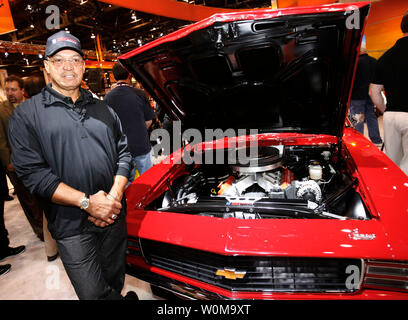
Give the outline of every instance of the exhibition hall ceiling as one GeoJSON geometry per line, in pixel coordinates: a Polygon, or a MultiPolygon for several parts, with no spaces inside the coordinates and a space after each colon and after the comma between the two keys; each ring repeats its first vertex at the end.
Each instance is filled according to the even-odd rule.
{"type": "MultiPolygon", "coordinates": [[[[0,35],[0,68],[8,68],[12,66],[25,69],[29,71],[42,65],[42,56],[47,38],[58,30],[47,28],[47,21],[51,20],[50,6],[58,9],[59,28],[70,32],[80,39],[87,58],[91,60],[97,60],[96,51],[103,52],[103,61],[113,61],[120,55],[196,21],[182,20],[129,9],[137,7],[149,0],[126,0],[120,1],[98,0],[8,0],[12,17],[14,22],[15,31],[0,35]]],[[[406,6],[406,0],[374,0],[371,16],[367,24],[368,46],[371,53],[378,56],[399,37],[397,22],[400,20],[403,10],[406,6]],[[395,34],[383,34],[388,30],[392,30],[395,34]],[[383,39],[390,39],[385,44],[383,39]]],[[[353,0],[209,0],[173,0],[185,4],[226,9],[245,9],[279,7],[311,5],[338,2],[352,2],[353,0]]],[[[150,0],[156,4],[159,0],[150,0]]],[[[169,0],[163,0],[163,3],[169,3],[169,0]]]]}
{"type": "MultiPolygon", "coordinates": [[[[31,45],[34,50],[36,45],[45,45],[47,37],[58,30],[47,28],[47,22],[55,23],[51,16],[56,6],[59,11],[59,28],[70,32],[80,39],[84,50],[96,51],[98,36],[101,49],[107,57],[113,57],[129,51],[144,44],[196,21],[179,20],[150,14],[94,0],[44,0],[40,1],[28,0],[9,0],[10,8],[16,31],[0,35],[0,41],[6,41],[10,43],[22,43],[31,45]]],[[[259,8],[270,7],[272,1],[252,0],[192,0],[183,2],[199,5],[233,9],[259,8]]],[[[4,66],[21,62],[28,66],[41,64],[41,54],[22,57],[22,53],[9,51],[0,53],[0,65],[4,66]]],[[[126,7],[126,0],[122,3],[126,7]]]]}

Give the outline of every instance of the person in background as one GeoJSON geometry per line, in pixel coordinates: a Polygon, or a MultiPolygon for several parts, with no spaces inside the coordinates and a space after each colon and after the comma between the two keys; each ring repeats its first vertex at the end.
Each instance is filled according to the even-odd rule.
{"type": "MultiPolygon", "coordinates": [[[[13,113],[9,121],[9,135],[12,152],[12,162],[18,175],[30,191],[43,199],[44,209],[48,222],[48,228],[57,243],[59,254],[65,269],[79,299],[83,300],[106,299],[123,299],[122,292],[125,276],[125,259],[127,240],[125,187],[128,181],[131,158],[118,116],[102,100],[96,99],[87,91],[80,87],[85,68],[80,41],[70,33],[60,31],[47,38],[44,63],[50,82],[41,92],[21,104],[13,113]]],[[[138,298],[134,292],[133,297],[138,298]]]]}
{"type": "MultiPolygon", "coordinates": [[[[43,212],[42,217],[42,226],[43,236],[45,247],[45,251],[48,261],[51,262],[55,260],[58,256],[58,249],[57,244],[55,240],[50,233],[48,229],[48,222],[47,220],[41,204],[41,199],[35,199],[43,212]]],[[[46,85],[44,78],[41,74],[34,74],[24,79],[24,88],[27,95],[29,99],[40,92],[46,85]]]]}
{"type": "Polygon", "coordinates": [[[365,35],[361,45],[359,58],[350,103],[350,115],[352,119],[356,120],[357,124],[355,125],[355,129],[364,134],[364,122],[367,123],[368,132],[370,140],[378,147],[382,146],[382,140],[379,129],[378,120],[374,112],[375,107],[369,95],[369,86],[372,79],[376,63],[376,59],[367,54],[365,35]],[[360,121],[357,120],[361,117],[360,121]]]}
{"type": "Polygon", "coordinates": [[[117,61],[113,67],[112,72],[117,83],[114,89],[107,93],[104,100],[118,115],[123,126],[123,129],[128,139],[129,149],[132,155],[134,165],[132,168],[130,183],[134,178],[136,168],[141,175],[153,166],[151,155],[151,147],[148,132],[148,128],[150,127],[155,116],[144,91],[131,86],[132,75],[117,61]]]}
{"type": "MultiPolygon", "coordinates": [[[[23,86],[24,84],[21,78],[14,76],[8,76],[5,81],[5,85],[7,100],[0,105],[0,156],[2,168],[5,168],[13,184],[17,182],[14,179],[14,169],[10,161],[10,148],[7,134],[8,124],[8,119],[13,111],[24,99],[24,91],[23,86]]],[[[0,202],[0,261],[10,256],[18,255],[25,251],[25,246],[11,247],[9,245],[8,233],[4,221],[4,197],[1,197],[0,202]]],[[[11,268],[11,264],[8,264],[0,266],[0,275],[8,272],[11,268]]],[[[7,190],[1,190],[2,195],[8,191],[7,183],[1,185],[2,189],[7,188],[7,190]]],[[[18,194],[20,202],[23,205],[19,194],[18,194]]],[[[16,185],[14,185],[17,191],[16,185]]]]}
{"type": "MultiPolygon", "coordinates": [[[[0,198],[0,251],[3,247],[4,248],[3,250],[9,247],[9,242],[7,229],[6,229],[4,221],[4,198],[0,198]]],[[[9,272],[11,269],[11,264],[3,264],[5,265],[0,265],[0,276],[5,274],[9,272]]]]}
{"type": "Polygon", "coordinates": [[[11,201],[15,199],[13,197],[9,195],[9,190],[7,180],[6,170],[2,164],[0,164],[0,189],[1,191],[0,198],[2,198],[6,201],[11,201]]]}
{"type": "Polygon", "coordinates": [[[42,219],[43,211],[37,200],[25,187],[22,182],[17,176],[11,161],[11,151],[8,132],[9,119],[12,113],[25,99],[24,81],[20,77],[12,76],[8,76],[5,81],[6,92],[8,100],[0,106],[0,159],[13,186],[21,206],[34,232],[40,240],[43,240],[43,223],[42,219]]]}
{"type": "Polygon", "coordinates": [[[24,87],[25,91],[27,94],[28,98],[29,98],[41,92],[42,88],[44,88],[46,85],[44,78],[41,74],[33,74],[25,79],[24,82],[24,87]]]}
{"type": "Polygon", "coordinates": [[[408,69],[408,10],[404,15],[401,22],[401,31],[405,35],[396,42],[396,44],[381,56],[377,63],[373,80],[370,86],[370,96],[376,107],[383,114],[384,139],[385,151],[388,157],[397,164],[406,175],[408,175],[408,83],[407,79],[408,69]],[[382,94],[385,90],[386,104],[382,94]]]}

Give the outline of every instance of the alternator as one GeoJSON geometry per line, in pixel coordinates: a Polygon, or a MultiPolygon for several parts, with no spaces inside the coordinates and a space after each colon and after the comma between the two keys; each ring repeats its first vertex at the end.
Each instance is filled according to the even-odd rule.
{"type": "Polygon", "coordinates": [[[320,202],[320,201],[322,197],[322,193],[320,187],[316,181],[312,180],[309,180],[305,181],[297,181],[296,184],[296,190],[297,188],[296,194],[297,198],[298,198],[315,202],[320,202]]]}

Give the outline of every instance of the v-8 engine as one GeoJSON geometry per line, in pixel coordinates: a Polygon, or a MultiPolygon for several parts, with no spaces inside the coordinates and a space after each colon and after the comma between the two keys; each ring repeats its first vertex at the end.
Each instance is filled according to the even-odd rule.
{"type": "MultiPolygon", "coordinates": [[[[252,200],[261,198],[294,200],[295,199],[320,203],[324,197],[324,192],[337,173],[331,160],[332,152],[327,149],[316,149],[293,147],[294,148],[281,146],[258,147],[256,155],[248,159],[245,163],[240,162],[230,165],[202,165],[194,170],[185,180],[177,191],[176,203],[180,204],[196,202],[199,196],[224,197],[229,199],[252,200]]],[[[170,204],[165,200],[163,206],[170,204]]]]}

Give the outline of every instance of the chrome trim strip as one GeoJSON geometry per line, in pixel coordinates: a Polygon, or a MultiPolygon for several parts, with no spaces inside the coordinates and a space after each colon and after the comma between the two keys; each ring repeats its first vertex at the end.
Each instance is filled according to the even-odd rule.
{"type": "Polygon", "coordinates": [[[368,258],[367,263],[373,263],[388,264],[391,265],[408,265],[408,261],[393,261],[381,260],[369,259],[368,258]]]}
{"type": "Polygon", "coordinates": [[[369,265],[367,271],[367,276],[371,275],[372,277],[376,275],[379,275],[392,276],[404,278],[404,277],[408,279],[408,268],[400,268],[392,266],[392,267],[377,266],[373,265],[369,265]]]}
{"type": "Polygon", "coordinates": [[[359,286],[355,292],[357,292],[362,289],[365,277],[366,271],[367,266],[364,259],[360,259],[361,261],[360,277],[360,281],[359,286]]]}
{"type": "Polygon", "coordinates": [[[145,256],[141,242],[141,238],[139,236],[138,238],[139,246],[141,254],[145,262],[146,260],[147,262],[146,256],[145,256]]]}

